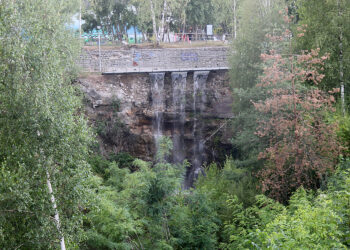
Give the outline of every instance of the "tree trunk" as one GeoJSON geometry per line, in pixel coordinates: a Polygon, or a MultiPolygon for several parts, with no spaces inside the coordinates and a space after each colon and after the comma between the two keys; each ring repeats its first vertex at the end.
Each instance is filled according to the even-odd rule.
{"type": "Polygon", "coordinates": [[[134,25],[134,39],[136,45],[137,43],[137,37],[136,28],[134,25]]]}
{"type": "Polygon", "coordinates": [[[189,0],[188,0],[185,2],[185,6],[183,8],[183,13],[182,11],[183,15],[183,23],[182,21],[183,25],[182,36],[183,38],[185,34],[186,24],[186,18],[187,20],[186,10],[189,0]]]}
{"type": "Polygon", "coordinates": [[[162,14],[162,18],[160,27],[160,31],[159,38],[163,40],[161,41],[164,41],[164,31],[165,19],[165,15],[167,8],[167,0],[164,0],[164,5],[162,14]]]}
{"type": "MultiPolygon", "coordinates": [[[[339,25],[339,34],[338,38],[339,42],[339,76],[341,91],[341,96],[342,112],[344,116],[345,114],[345,95],[344,78],[343,59],[343,31],[340,23],[339,25]]],[[[338,14],[341,19],[342,13],[339,0],[337,0],[338,10],[338,14]]]]}
{"type": "Polygon", "coordinates": [[[124,26],[124,30],[126,38],[127,38],[127,42],[129,42],[128,31],[127,33],[127,28],[128,27],[124,26]]]}
{"type": "Polygon", "coordinates": [[[267,0],[260,0],[259,3],[260,1],[261,9],[261,13],[263,17],[267,15],[268,11],[268,4],[267,0]]]}
{"type": "MultiPolygon", "coordinates": [[[[52,185],[51,186],[50,176],[48,172],[49,171],[46,171],[47,177],[47,184],[49,191],[50,197],[51,195],[51,200],[52,206],[54,210],[54,217],[56,224],[57,229],[60,234],[61,234],[60,223],[59,214],[57,208],[57,206],[53,192],[52,185]]],[[[60,244],[61,250],[66,250],[64,237],[62,236],[61,235],[60,244]]]]}
{"type": "Polygon", "coordinates": [[[117,32],[118,41],[121,43],[123,39],[122,33],[120,27],[120,25],[118,25],[116,26],[117,32]]]}
{"type": "Polygon", "coordinates": [[[185,35],[186,21],[186,16],[184,19],[183,27],[182,36],[182,40],[185,35]]]}
{"type": "Polygon", "coordinates": [[[111,33],[113,38],[113,41],[115,41],[117,37],[116,33],[115,35],[115,31],[112,27],[111,33]]]}
{"type": "Polygon", "coordinates": [[[343,36],[342,31],[339,36],[339,73],[340,78],[341,94],[342,110],[344,116],[346,111],[345,108],[345,94],[344,77],[343,60],[343,36]]]}
{"type": "Polygon", "coordinates": [[[171,42],[170,39],[170,26],[168,25],[167,33],[168,39],[169,44],[171,42]]]}
{"type": "Polygon", "coordinates": [[[153,1],[152,0],[148,0],[150,1],[151,12],[152,18],[153,31],[154,39],[157,39],[154,41],[158,44],[159,44],[159,40],[157,34],[156,19],[154,9],[153,1]]]}
{"type": "Polygon", "coordinates": [[[236,10],[237,0],[233,0],[233,10],[234,26],[234,33],[233,31],[234,39],[238,38],[237,37],[237,12],[236,10]]]}

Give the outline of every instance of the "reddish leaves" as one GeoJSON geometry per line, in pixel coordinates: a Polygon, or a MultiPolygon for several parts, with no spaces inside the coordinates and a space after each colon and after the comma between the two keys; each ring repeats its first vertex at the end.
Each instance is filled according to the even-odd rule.
{"type": "MultiPolygon", "coordinates": [[[[336,138],[335,130],[337,125],[328,123],[326,119],[327,112],[333,112],[334,97],[316,88],[308,89],[300,84],[307,81],[317,86],[322,80],[324,76],[320,72],[328,55],[319,57],[319,49],[306,51],[299,55],[291,55],[283,56],[272,49],[269,54],[260,55],[266,66],[258,86],[263,87],[272,86],[271,97],[263,101],[254,104],[255,108],[271,118],[266,121],[260,121],[256,134],[260,137],[269,139],[269,146],[265,151],[260,153],[259,157],[267,160],[264,169],[260,171],[259,175],[262,180],[262,190],[270,196],[284,203],[288,200],[291,193],[301,186],[312,189],[319,187],[321,181],[328,172],[333,170],[340,148],[336,138]]],[[[289,36],[289,32],[285,31],[284,37],[289,36]]],[[[278,42],[284,39],[273,39],[278,42]]],[[[305,27],[301,27],[303,32],[305,27]]]]}

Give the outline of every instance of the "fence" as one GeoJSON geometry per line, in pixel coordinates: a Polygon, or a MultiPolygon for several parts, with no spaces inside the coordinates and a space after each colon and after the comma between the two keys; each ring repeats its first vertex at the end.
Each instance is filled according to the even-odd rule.
{"type": "MultiPolygon", "coordinates": [[[[177,43],[186,42],[184,43],[199,42],[218,41],[227,42],[232,39],[232,34],[223,34],[209,35],[202,33],[165,33],[162,39],[159,39],[164,43],[177,43]]],[[[125,35],[123,39],[119,40],[107,35],[103,35],[99,37],[95,35],[93,36],[86,35],[81,37],[84,42],[85,46],[96,46],[100,43],[101,46],[124,45],[131,44],[135,44],[135,36],[130,34],[127,38],[125,35]]],[[[136,36],[136,43],[140,44],[154,42],[153,34],[146,34],[140,35],[140,34],[136,36]]]]}

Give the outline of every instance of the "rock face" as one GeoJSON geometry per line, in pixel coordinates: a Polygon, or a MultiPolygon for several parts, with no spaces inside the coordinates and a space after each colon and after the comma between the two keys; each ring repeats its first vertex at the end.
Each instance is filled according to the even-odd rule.
{"type": "Polygon", "coordinates": [[[229,130],[225,124],[229,118],[233,117],[232,110],[232,95],[230,89],[227,71],[195,72],[149,73],[111,75],[99,75],[93,74],[77,79],[79,84],[86,97],[86,111],[91,122],[95,124],[99,135],[101,151],[105,154],[112,153],[127,152],[136,157],[146,160],[153,160],[156,152],[157,139],[161,134],[172,138],[174,146],[173,162],[181,162],[186,158],[192,163],[192,167],[188,170],[186,187],[192,185],[192,181],[200,170],[201,165],[207,162],[223,160],[224,155],[231,150],[229,130]]]}

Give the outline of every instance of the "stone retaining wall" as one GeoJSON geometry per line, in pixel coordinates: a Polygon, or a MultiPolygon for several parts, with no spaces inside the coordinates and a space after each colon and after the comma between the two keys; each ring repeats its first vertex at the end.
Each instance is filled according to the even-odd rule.
{"type": "MultiPolygon", "coordinates": [[[[154,49],[129,49],[125,50],[121,49],[117,50],[105,50],[101,49],[101,72],[108,73],[150,72],[165,71],[179,71],[228,69],[228,47],[203,47],[199,48],[176,48],[154,49]]],[[[80,64],[84,72],[100,72],[99,50],[84,49],[80,58],[80,64]]]]}

